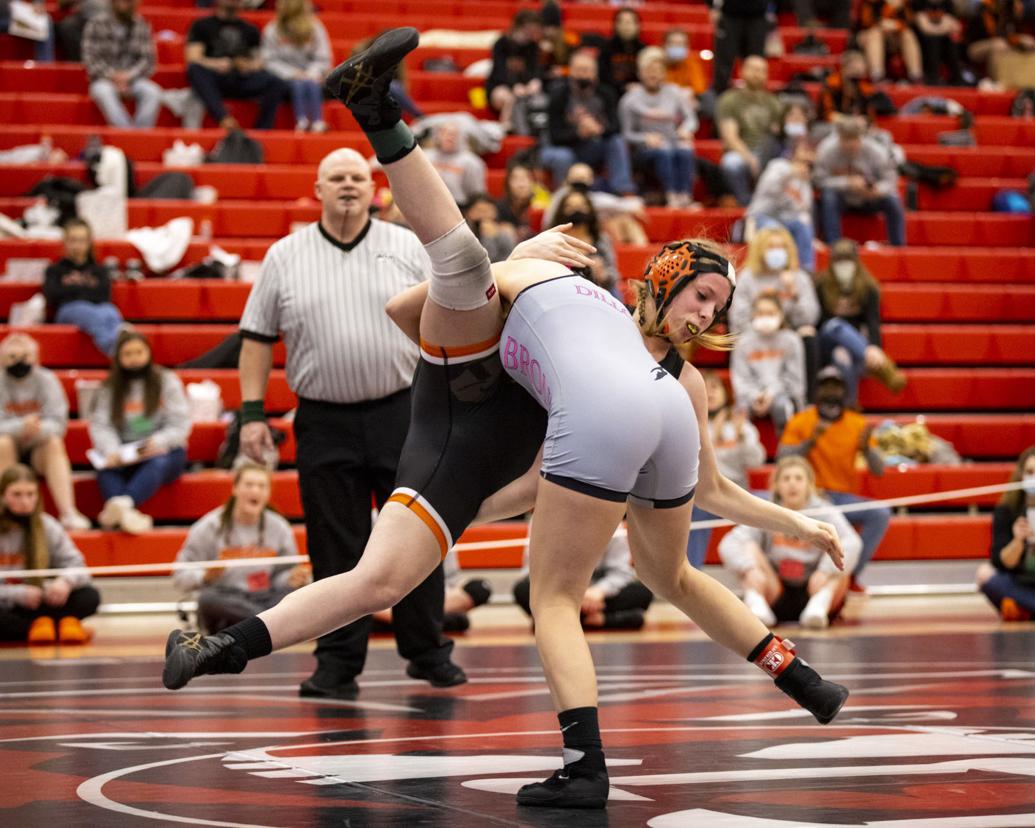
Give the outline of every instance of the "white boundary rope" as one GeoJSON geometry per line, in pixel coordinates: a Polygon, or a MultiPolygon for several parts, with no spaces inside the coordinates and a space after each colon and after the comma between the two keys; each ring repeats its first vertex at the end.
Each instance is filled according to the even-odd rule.
{"type": "MultiPolygon", "coordinates": [[[[166,573],[180,571],[222,568],[282,566],[310,562],[307,555],[231,559],[206,561],[116,565],[89,567],[70,567],[62,569],[44,569],[0,570],[0,583],[4,579],[22,579],[30,577],[51,577],[59,575],[86,572],[94,576],[166,573]]],[[[802,510],[802,514],[818,516],[835,510],[847,514],[881,507],[898,507],[967,498],[1016,490],[1023,487],[1023,482],[1013,482],[899,497],[838,506],[830,505],[824,507],[802,510]]],[[[482,551],[528,545],[528,535],[522,537],[455,544],[456,551],[482,551]]],[[[735,525],[733,521],[722,519],[694,522],[693,529],[709,529],[735,525]]],[[[624,534],[626,530],[620,527],[617,534],[624,534]]]]}

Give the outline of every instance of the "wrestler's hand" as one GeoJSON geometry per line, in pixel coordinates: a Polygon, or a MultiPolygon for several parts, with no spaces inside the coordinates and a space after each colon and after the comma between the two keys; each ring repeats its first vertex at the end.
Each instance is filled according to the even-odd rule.
{"type": "Polygon", "coordinates": [[[840,539],[835,529],[831,524],[803,516],[800,516],[799,528],[795,533],[798,538],[813,545],[829,556],[839,570],[844,570],[844,554],[840,539]]]}
{"type": "Polygon", "coordinates": [[[267,453],[275,449],[271,433],[267,423],[263,421],[253,421],[242,426],[240,430],[240,451],[253,460],[265,465],[267,453]]]}
{"type": "Polygon", "coordinates": [[[534,258],[552,261],[571,267],[589,267],[592,263],[590,255],[596,252],[596,247],[586,242],[565,233],[572,228],[571,222],[556,226],[520,243],[515,247],[508,260],[527,258],[534,258]]]}

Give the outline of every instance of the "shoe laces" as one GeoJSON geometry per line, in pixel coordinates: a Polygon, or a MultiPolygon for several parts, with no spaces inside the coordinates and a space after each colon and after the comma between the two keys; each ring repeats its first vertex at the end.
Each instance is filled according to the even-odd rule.
{"type": "Polygon", "coordinates": [[[201,645],[202,637],[201,633],[183,633],[179,642],[178,645],[187,649],[193,650],[199,653],[201,652],[201,645]]]}

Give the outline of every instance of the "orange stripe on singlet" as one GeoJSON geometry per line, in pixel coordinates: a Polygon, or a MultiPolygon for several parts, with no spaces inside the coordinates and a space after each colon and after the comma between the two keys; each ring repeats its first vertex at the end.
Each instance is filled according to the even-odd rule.
{"type": "Polygon", "coordinates": [[[410,510],[424,522],[434,535],[439,544],[443,560],[449,549],[447,538],[433,516],[418,502],[414,496],[403,494],[393,494],[387,502],[396,502],[410,510]]]}
{"type": "Polygon", "coordinates": [[[481,342],[462,346],[441,346],[430,343],[421,338],[420,343],[421,349],[431,356],[457,359],[486,351],[497,345],[500,340],[500,334],[492,338],[488,339],[481,342]]]}

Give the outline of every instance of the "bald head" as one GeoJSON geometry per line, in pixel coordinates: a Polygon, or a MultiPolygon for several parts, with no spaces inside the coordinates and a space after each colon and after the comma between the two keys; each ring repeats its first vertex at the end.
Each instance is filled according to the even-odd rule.
{"type": "Polygon", "coordinates": [[[359,152],[348,148],[341,148],[330,153],[321,162],[318,169],[315,193],[322,203],[322,216],[325,226],[340,227],[342,223],[363,222],[367,218],[374,193],[374,184],[367,161],[359,152]]]}
{"type": "Polygon", "coordinates": [[[317,173],[318,179],[324,178],[329,169],[339,164],[348,164],[348,163],[361,165],[365,169],[369,169],[366,159],[357,151],[350,148],[343,147],[335,150],[324,157],[320,162],[317,173]]]}

